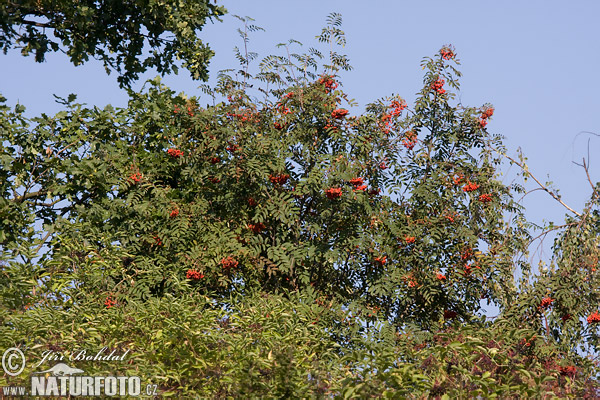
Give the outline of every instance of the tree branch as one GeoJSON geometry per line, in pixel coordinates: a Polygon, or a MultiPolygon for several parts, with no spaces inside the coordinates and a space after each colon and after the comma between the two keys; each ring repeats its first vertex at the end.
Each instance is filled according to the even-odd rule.
{"type": "Polygon", "coordinates": [[[512,162],[516,164],[532,178],[540,187],[542,189],[552,196],[553,198],[570,211],[579,217],[583,215],[576,211],[563,202],[559,197],[546,186],[539,181],[528,169],[524,164],[518,161],[504,153],[490,146],[490,148],[508,159],[512,162]]]}
{"type": "Polygon", "coordinates": [[[13,200],[14,202],[21,203],[25,201],[26,200],[33,198],[38,198],[46,195],[47,194],[46,190],[35,191],[37,192],[26,193],[21,196],[16,196],[13,200]]]}
{"type": "Polygon", "coordinates": [[[51,24],[45,23],[35,22],[37,21],[20,20],[19,22],[24,25],[36,26],[37,27],[54,29],[54,28],[51,24]]]}

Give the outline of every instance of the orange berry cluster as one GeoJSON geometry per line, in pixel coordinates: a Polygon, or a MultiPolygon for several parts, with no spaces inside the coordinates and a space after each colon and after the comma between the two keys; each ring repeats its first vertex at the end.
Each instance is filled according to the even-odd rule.
{"type": "Polygon", "coordinates": [[[263,231],[266,227],[263,223],[259,223],[253,224],[251,223],[247,225],[248,229],[255,233],[259,233],[263,231]]]}
{"type": "Polygon", "coordinates": [[[386,256],[380,257],[382,256],[374,258],[374,261],[381,266],[385,265],[387,261],[387,257],[386,256]]]}
{"type": "Polygon", "coordinates": [[[223,268],[224,269],[229,270],[237,267],[239,263],[236,259],[230,256],[226,257],[228,258],[224,258],[221,260],[221,264],[223,268]]]}
{"type": "Polygon", "coordinates": [[[174,158],[178,158],[182,156],[183,156],[183,151],[182,151],[178,149],[172,148],[167,150],[167,154],[172,157],[174,158]]]}
{"type": "Polygon", "coordinates": [[[269,175],[269,179],[271,183],[281,185],[285,184],[288,180],[290,176],[287,174],[279,174],[277,175],[269,175]]]}
{"type": "Polygon", "coordinates": [[[475,183],[471,182],[467,182],[469,183],[463,187],[462,190],[465,192],[471,192],[477,190],[479,187],[479,185],[475,183]]]}
{"type": "Polygon", "coordinates": [[[353,185],[353,191],[364,191],[367,187],[367,186],[364,182],[363,178],[359,177],[358,177],[350,180],[349,179],[349,183],[353,185]]]}
{"type": "Polygon", "coordinates": [[[444,94],[445,92],[445,88],[444,90],[443,86],[445,83],[444,79],[438,78],[436,81],[431,84],[431,88],[439,94],[444,94]]]}
{"type": "Polygon", "coordinates": [[[138,183],[142,178],[142,177],[141,173],[135,173],[129,176],[130,181],[131,179],[134,183],[138,183]]]}
{"type": "Polygon", "coordinates": [[[480,128],[484,128],[487,124],[487,119],[491,117],[492,116],[494,112],[494,108],[492,107],[487,107],[482,113],[480,118],[478,122],[480,128]]]}
{"type": "Polygon", "coordinates": [[[455,54],[452,50],[451,48],[446,46],[441,49],[440,52],[441,55],[444,60],[449,60],[453,58],[454,58],[455,54]]]}
{"type": "Polygon", "coordinates": [[[345,109],[334,109],[336,110],[332,111],[331,116],[335,119],[341,119],[345,117],[348,113],[349,111],[345,109]]]}
{"type": "Polygon", "coordinates": [[[197,270],[193,269],[189,269],[186,273],[186,278],[188,279],[195,280],[199,280],[203,278],[204,278],[204,274],[201,273],[197,270]]]}
{"type": "Polygon", "coordinates": [[[333,80],[333,78],[328,76],[324,76],[319,79],[318,83],[322,84],[325,88],[328,93],[329,93],[334,90],[338,87],[338,83],[333,80]]]}
{"type": "Polygon", "coordinates": [[[492,201],[492,197],[491,194],[481,194],[478,199],[480,202],[487,203],[492,201]]]}
{"type": "Polygon", "coordinates": [[[398,116],[407,106],[406,102],[403,100],[395,100],[393,101],[392,101],[389,107],[392,108],[392,112],[389,114],[392,116],[398,116]]]}
{"type": "Polygon", "coordinates": [[[340,188],[330,188],[325,191],[325,193],[327,198],[331,199],[335,199],[341,197],[342,193],[342,189],[340,188]]]}
{"type": "Polygon", "coordinates": [[[110,296],[108,296],[105,301],[104,303],[107,309],[109,309],[113,307],[117,304],[116,300],[115,300],[110,296]]]}
{"type": "Polygon", "coordinates": [[[543,309],[546,309],[551,306],[554,301],[555,300],[549,297],[546,297],[542,299],[539,307],[543,309]]]}
{"type": "Polygon", "coordinates": [[[600,322],[600,314],[597,312],[595,312],[588,316],[587,321],[589,324],[596,323],[600,322]]]}
{"type": "Polygon", "coordinates": [[[416,144],[418,140],[417,141],[417,136],[415,132],[413,131],[410,131],[406,132],[402,141],[403,146],[409,150],[412,150],[416,144]]]}

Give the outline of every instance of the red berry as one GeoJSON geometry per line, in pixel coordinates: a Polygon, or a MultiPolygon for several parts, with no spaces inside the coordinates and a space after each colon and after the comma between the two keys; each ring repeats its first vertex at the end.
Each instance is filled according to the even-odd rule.
{"type": "Polygon", "coordinates": [[[340,188],[330,188],[325,191],[326,196],[330,199],[335,199],[341,197],[342,193],[342,189],[340,188]]]}

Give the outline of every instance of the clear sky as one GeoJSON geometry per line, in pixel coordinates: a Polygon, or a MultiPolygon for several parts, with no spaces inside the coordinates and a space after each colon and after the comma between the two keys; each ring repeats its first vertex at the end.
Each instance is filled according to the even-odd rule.
{"type": "MultiPolygon", "coordinates": [[[[482,0],[458,1],[340,1],[336,0],[270,1],[219,0],[229,11],[221,23],[209,24],[201,34],[217,54],[211,64],[212,83],[218,70],[237,67],[232,48],[242,43],[235,29],[241,25],[231,14],[253,17],[266,31],[252,34],[249,48],[263,56],[278,52],[274,45],[292,38],[304,43],[306,49],[316,44],[314,37],[324,25],[326,16],[334,11],[342,14],[348,42],[345,51],[354,67],[353,71],[342,74],[344,90],[360,104],[357,113],[367,103],[394,93],[404,97],[410,104],[422,83],[423,72],[419,65],[422,57],[432,55],[446,43],[456,47],[463,74],[460,99],[464,105],[478,106],[488,102],[495,106],[496,111],[488,130],[504,135],[511,155],[519,146],[528,158],[530,169],[543,182],[550,180],[560,189],[566,203],[580,211],[591,192],[584,171],[572,163],[587,156],[588,138],[592,180],[600,180],[600,138],[580,132],[588,131],[600,134],[600,84],[598,74],[600,62],[600,2],[596,0],[581,1],[531,0],[523,1],[507,0],[494,2],[482,0]]],[[[53,94],[61,96],[77,93],[80,101],[93,105],[126,106],[127,94],[118,88],[115,74],[107,76],[99,62],[95,61],[74,68],[61,53],[49,55],[46,63],[36,64],[32,57],[24,58],[15,50],[0,56],[0,92],[14,105],[17,101],[26,106],[31,114],[56,112],[61,108],[54,103],[53,94]]],[[[527,216],[539,224],[544,219],[561,223],[566,210],[540,190],[526,197],[527,216]]],[[[199,96],[198,83],[190,80],[184,70],[179,76],[166,78],[165,82],[176,90],[199,96]]],[[[153,77],[156,73],[148,73],[143,79],[153,77]]]]}

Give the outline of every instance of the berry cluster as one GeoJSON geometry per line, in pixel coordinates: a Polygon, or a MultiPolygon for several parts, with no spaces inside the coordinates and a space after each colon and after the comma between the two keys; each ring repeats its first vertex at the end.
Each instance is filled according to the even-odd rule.
{"type": "Polygon", "coordinates": [[[445,83],[444,79],[438,78],[436,81],[431,84],[431,88],[439,94],[444,94],[445,92],[445,88],[444,90],[443,86],[445,83]]]}
{"type": "Polygon", "coordinates": [[[162,246],[163,244],[163,243],[160,237],[156,235],[154,236],[153,237],[154,241],[157,246],[162,246]]]}
{"type": "Polygon", "coordinates": [[[335,119],[341,119],[345,117],[348,113],[349,111],[345,109],[334,109],[336,110],[332,111],[331,116],[335,119]]]}
{"type": "Polygon", "coordinates": [[[169,215],[172,218],[174,218],[178,216],[179,214],[179,209],[176,208],[172,210],[169,215]]]}
{"type": "Polygon", "coordinates": [[[239,146],[230,143],[226,150],[231,153],[235,152],[239,150],[239,146]]]}
{"type": "Polygon", "coordinates": [[[446,276],[443,274],[438,272],[437,274],[436,272],[436,279],[441,280],[439,281],[444,281],[446,280],[446,276]]]}
{"type": "Polygon", "coordinates": [[[404,239],[407,244],[411,244],[415,243],[416,239],[414,236],[406,236],[404,239]]]}
{"type": "Polygon", "coordinates": [[[407,109],[407,103],[403,100],[396,100],[392,101],[389,107],[393,109],[392,110],[390,114],[392,116],[398,116],[406,107],[407,109]]]}
{"type": "Polygon", "coordinates": [[[492,116],[494,112],[494,108],[492,107],[488,107],[484,109],[478,122],[480,128],[484,128],[487,124],[487,119],[491,117],[492,116]]]}
{"type": "Polygon", "coordinates": [[[362,191],[366,190],[367,186],[364,182],[363,178],[359,177],[358,177],[350,180],[349,179],[349,183],[353,185],[353,191],[362,191]]]}
{"type": "Polygon", "coordinates": [[[474,254],[472,249],[471,248],[467,248],[463,250],[461,254],[461,260],[467,260],[473,257],[474,254]]]}
{"type": "Polygon", "coordinates": [[[463,174],[459,174],[453,178],[453,182],[456,186],[457,185],[461,184],[464,180],[464,176],[463,174]]]}
{"type": "Polygon", "coordinates": [[[226,257],[228,258],[223,258],[220,262],[223,268],[224,269],[229,270],[237,267],[239,263],[236,259],[230,256],[226,257]]]}
{"type": "Polygon", "coordinates": [[[595,323],[599,323],[600,321],[600,314],[597,312],[595,312],[588,316],[587,321],[590,324],[595,323]]]}
{"type": "Polygon", "coordinates": [[[374,258],[375,263],[379,264],[381,266],[385,265],[387,261],[387,256],[383,256],[382,258],[381,256],[379,257],[374,258]]]}
{"type": "Polygon", "coordinates": [[[108,296],[105,301],[104,303],[107,309],[109,309],[113,307],[117,304],[116,300],[115,300],[110,296],[108,296]]]}
{"type": "Polygon", "coordinates": [[[450,47],[444,46],[440,51],[440,53],[443,59],[445,60],[449,60],[455,57],[455,53],[453,51],[450,47]]]}
{"type": "Polygon", "coordinates": [[[135,183],[137,183],[141,181],[142,177],[141,173],[137,172],[139,173],[135,173],[129,176],[129,179],[135,183]]]}
{"type": "Polygon", "coordinates": [[[462,190],[465,192],[471,192],[477,190],[479,187],[479,185],[475,183],[471,182],[467,182],[469,183],[463,187],[462,190]]]}
{"type": "Polygon", "coordinates": [[[209,158],[210,163],[212,164],[216,164],[220,162],[222,160],[218,157],[213,157],[209,158]]]}
{"type": "Polygon", "coordinates": [[[172,148],[167,150],[167,154],[172,157],[175,158],[180,158],[182,155],[183,157],[183,151],[182,151],[178,149],[172,148]]]}
{"type": "Polygon", "coordinates": [[[401,99],[398,100],[393,100],[389,107],[393,110],[389,113],[384,113],[381,118],[381,122],[384,124],[383,131],[385,134],[389,134],[391,130],[392,117],[396,117],[400,115],[403,110],[408,106],[405,101],[401,99]]]}
{"type": "Polygon", "coordinates": [[[249,206],[254,207],[258,204],[256,200],[254,198],[250,197],[249,197],[247,201],[249,206]]]}
{"type": "Polygon", "coordinates": [[[259,122],[259,114],[254,112],[250,110],[247,110],[242,113],[227,113],[227,116],[232,118],[233,119],[238,119],[243,122],[249,121],[251,122],[255,122],[255,123],[259,122]]]}
{"type": "Polygon", "coordinates": [[[491,117],[494,113],[494,108],[492,107],[488,107],[482,112],[481,117],[483,119],[487,119],[491,117]]]}
{"type": "Polygon", "coordinates": [[[481,194],[478,198],[479,201],[485,203],[491,202],[492,201],[492,197],[491,194],[481,194]]]}
{"type": "Polygon", "coordinates": [[[364,179],[362,177],[359,177],[351,179],[350,178],[349,182],[351,185],[356,186],[364,184],[364,179]]]}
{"type": "MultiPolygon", "coordinates": [[[[465,277],[467,277],[471,275],[472,271],[472,266],[468,264],[466,264],[464,268],[463,275],[465,277]]],[[[480,269],[480,267],[478,266],[474,266],[478,269],[480,269]]]]}
{"type": "Polygon", "coordinates": [[[257,223],[253,224],[251,223],[247,225],[248,229],[255,233],[259,233],[263,231],[267,227],[262,223],[257,223]]]}
{"type": "Polygon", "coordinates": [[[559,369],[560,375],[565,376],[573,377],[575,376],[577,372],[577,368],[574,366],[560,366],[559,369]]]}
{"type": "Polygon", "coordinates": [[[342,189],[340,188],[330,188],[325,191],[325,193],[327,198],[331,199],[335,199],[341,197],[342,193],[342,189]]]}
{"type": "Polygon", "coordinates": [[[271,183],[281,185],[285,184],[288,180],[290,176],[287,174],[279,174],[277,175],[269,175],[269,179],[271,183]]]}
{"type": "Polygon", "coordinates": [[[322,84],[325,88],[328,93],[332,92],[334,90],[338,87],[338,84],[332,77],[328,76],[324,76],[319,79],[318,83],[322,84]]]}
{"type": "Polygon", "coordinates": [[[549,297],[546,297],[542,299],[539,307],[542,309],[546,309],[550,307],[554,301],[555,300],[549,297]]]}
{"type": "Polygon", "coordinates": [[[201,273],[197,270],[193,269],[189,269],[186,273],[186,279],[197,280],[204,278],[204,274],[201,273]]]}
{"type": "Polygon", "coordinates": [[[415,132],[413,131],[410,131],[406,132],[402,141],[403,146],[409,150],[412,150],[416,144],[418,140],[417,141],[417,136],[415,132]]]}

